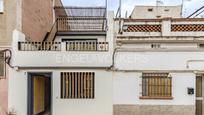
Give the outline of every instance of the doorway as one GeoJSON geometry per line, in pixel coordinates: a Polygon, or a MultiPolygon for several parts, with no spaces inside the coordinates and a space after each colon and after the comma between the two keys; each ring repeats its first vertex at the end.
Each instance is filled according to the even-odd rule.
{"type": "Polygon", "coordinates": [[[52,75],[51,73],[29,73],[28,76],[28,115],[51,115],[51,101],[52,95],[51,97],[52,91],[52,87],[51,89],[52,83],[52,79],[51,81],[52,75]]]}
{"type": "Polygon", "coordinates": [[[197,75],[196,78],[196,115],[203,115],[203,106],[204,108],[203,103],[203,90],[202,90],[204,85],[203,84],[203,75],[197,75]]]}

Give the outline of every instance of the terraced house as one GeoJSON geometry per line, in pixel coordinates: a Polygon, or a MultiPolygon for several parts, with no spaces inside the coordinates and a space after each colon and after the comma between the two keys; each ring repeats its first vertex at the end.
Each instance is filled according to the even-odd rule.
{"type": "Polygon", "coordinates": [[[204,52],[203,48],[204,44],[203,37],[204,19],[200,18],[182,18],[181,14],[181,6],[162,6],[158,7],[150,6],[136,6],[129,18],[114,17],[114,12],[107,10],[107,4],[100,7],[69,7],[55,6],[53,10],[56,20],[52,22],[52,27],[49,33],[41,39],[37,35],[35,40],[28,39],[26,32],[15,30],[13,32],[11,66],[13,67],[9,71],[9,100],[8,107],[14,114],[21,115],[120,115],[173,115],[177,114],[182,115],[203,115],[203,94],[204,52]],[[142,12],[137,12],[139,8],[142,12]]]}
{"type": "Polygon", "coordinates": [[[115,69],[113,80],[113,90],[114,114],[119,115],[127,114],[128,115],[172,115],[176,114],[181,115],[203,115],[203,95],[202,93],[203,89],[203,46],[203,26],[204,20],[201,18],[181,18],[180,13],[174,13],[174,15],[167,15],[173,17],[167,17],[158,12],[164,12],[163,14],[171,14],[173,9],[174,12],[181,12],[181,8],[176,8],[178,11],[171,7],[136,6],[130,18],[126,19],[116,19],[117,24],[120,20],[122,23],[122,27],[118,29],[119,33],[116,38],[115,69]],[[143,9],[142,14],[134,13],[137,9],[143,9]],[[126,60],[125,63],[121,63],[121,58],[126,60]],[[138,18],[138,16],[145,17],[143,18],[138,18]]]}
{"type": "Polygon", "coordinates": [[[54,9],[56,20],[53,24],[52,29],[44,40],[45,41],[28,41],[25,34],[17,30],[14,31],[13,36],[13,44],[12,51],[13,55],[12,60],[12,65],[14,68],[10,70],[9,87],[9,108],[13,110],[18,115],[62,115],[72,114],[79,115],[85,114],[94,115],[94,114],[101,115],[111,115],[113,106],[112,101],[112,72],[107,70],[112,66],[112,60],[114,31],[113,20],[114,16],[113,12],[107,12],[106,6],[98,7],[67,7],[55,6],[54,9]]]}

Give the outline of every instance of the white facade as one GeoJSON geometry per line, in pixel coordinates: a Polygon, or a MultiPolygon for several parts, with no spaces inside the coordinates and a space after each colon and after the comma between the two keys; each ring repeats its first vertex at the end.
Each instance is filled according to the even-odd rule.
{"type": "Polygon", "coordinates": [[[112,115],[112,77],[112,73],[104,70],[88,70],[72,69],[74,70],[68,69],[58,69],[60,70],[52,69],[39,69],[31,70],[27,69],[29,70],[22,70],[18,71],[12,70],[10,72],[12,76],[12,77],[9,78],[9,108],[15,110],[17,114],[22,115],[27,115],[27,94],[28,88],[27,90],[28,72],[38,73],[36,72],[52,72],[52,102],[51,107],[52,105],[52,111],[51,111],[53,115],[59,115],[57,114],[63,115],[72,114],[79,115],[83,115],[84,113],[92,115],[96,114],[101,115],[112,115]],[[60,96],[60,72],[95,72],[95,98],[93,99],[61,99],[60,96]],[[20,90],[16,90],[16,89],[20,88],[20,90]]]}
{"type": "Polygon", "coordinates": [[[9,110],[12,111],[18,115],[28,115],[28,77],[29,73],[52,73],[51,79],[52,81],[52,88],[51,107],[51,111],[52,115],[68,115],[66,114],[83,115],[85,114],[90,115],[112,115],[113,111],[113,107],[112,80],[112,72],[107,68],[110,68],[112,64],[113,43],[114,34],[113,12],[108,12],[108,30],[105,36],[99,36],[95,35],[87,36],[58,36],[55,38],[55,42],[61,42],[61,51],[19,51],[18,47],[18,42],[25,42],[25,35],[22,33],[16,30],[13,33],[13,48],[12,52],[13,52],[12,64],[15,68],[10,69],[10,73],[9,82],[9,110]],[[94,72],[95,76],[94,77],[94,99],[61,99],[61,72],[94,72]],[[108,46],[107,51],[66,51],[66,43],[61,41],[63,39],[93,39],[93,38],[100,42],[109,42],[108,46]]]}
{"type": "Polygon", "coordinates": [[[113,100],[114,98],[114,104],[117,105],[194,105],[195,103],[195,96],[193,95],[188,95],[187,92],[187,88],[190,87],[195,88],[195,74],[190,72],[184,73],[183,72],[169,73],[172,75],[173,81],[172,91],[173,93],[173,99],[171,100],[150,100],[140,99],[142,91],[142,86],[141,88],[142,82],[142,72],[117,72],[114,77],[113,83],[114,85],[113,91],[114,93],[113,100]]]}
{"type": "MultiPolygon", "coordinates": [[[[190,88],[196,90],[196,78],[197,74],[203,74],[204,70],[204,50],[200,45],[204,39],[204,35],[202,31],[184,31],[175,29],[175,31],[171,31],[171,26],[181,24],[185,25],[194,24],[204,24],[204,20],[179,20],[174,19],[156,20],[123,20],[123,27],[127,26],[127,30],[124,28],[122,34],[118,34],[116,22],[113,22],[113,12],[108,12],[108,30],[106,36],[57,36],[55,40],[57,42],[61,42],[61,51],[18,51],[18,41],[25,41],[25,37],[22,32],[14,31],[13,52],[12,64],[15,68],[10,70],[9,85],[9,109],[14,109],[18,115],[27,115],[28,73],[48,72],[52,73],[52,109],[51,111],[53,115],[68,115],[111,115],[116,111],[113,106],[130,106],[153,106],[157,107],[148,112],[156,112],[153,110],[158,109],[157,106],[189,106],[193,109],[192,113],[195,113],[196,94],[194,90],[194,94],[188,94],[187,89],[190,88]],[[95,99],[60,99],[60,72],[95,72],[95,99]],[[142,74],[146,72],[163,73],[161,72],[169,73],[172,78],[172,99],[141,99],[142,93],[142,74]],[[65,42],[62,42],[62,39],[96,39],[101,42],[108,42],[109,44],[108,51],[101,52],[97,51],[88,52],[84,51],[67,51],[65,42]],[[128,27],[134,25],[132,26],[143,25],[160,25],[161,28],[155,32],[146,32],[128,29],[128,27]],[[154,44],[158,45],[155,49],[154,44]]],[[[188,110],[188,108],[179,108],[179,110],[174,113],[185,110],[188,110]]],[[[185,113],[180,113],[180,115],[185,115],[185,113]]],[[[179,11],[179,7],[175,7],[179,11]]],[[[176,13],[173,17],[177,17],[176,13]]],[[[128,113],[130,111],[126,108],[128,113]]]]}

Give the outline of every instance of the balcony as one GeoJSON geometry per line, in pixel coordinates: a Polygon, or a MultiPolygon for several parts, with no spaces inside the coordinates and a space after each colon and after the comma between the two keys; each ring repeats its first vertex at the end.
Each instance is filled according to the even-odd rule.
{"type": "Polygon", "coordinates": [[[64,51],[85,51],[83,52],[88,51],[105,51],[107,52],[109,48],[108,49],[109,45],[108,47],[108,42],[91,42],[83,41],[85,42],[79,41],[73,41],[69,42],[18,42],[18,50],[21,51],[62,51],[63,49],[67,49],[64,51]],[[62,47],[62,46],[63,43],[63,46],[66,46],[64,47],[62,47]]]}
{"type": "Polygon", "coordinates": [[[66,42],[66,51],[108,51],[109,47],[108,49],[109,45],[108,47],[108,42],[66,42]]]}
{"type": "MultiPolygon", "coordinates": [[[[50,32],[47,38],[42,42],[33,42],[27,41],[25,35],[21,32],[14,30],[13,35],[13,41],[12,46],[13,52],[12,65],[21,68],[82,68],[108,68],[112,65],[112,61],[114,33],[114,19],[113,21],[114,13],[109,11],[106,15],[106,9],[102,7],[92,8],[75,8],[77,7],[71,8],[65,7],[65,9],[70,9],[64,13],[67,15],[72,15],[68,17],[64,15],[59,15],[50,32]],[[69,35],[73,33],[75,35],[69,35]],[[106,28],[109,24],[108,29],[106,28]]],[[[64,8],[54,8],[59,11],[64,8]]]]}
{"type": "MultiPolygon", "coordinates": [[[[53,68],[59,67],[62,68],[81,68],[85,67],[88,68],[92,67],[97,68],[107,68],[111,66],[112,62],[112,47],[109,46],[110,42],[104,42],[76,41],[54,42],[25,42],[25,39],[19,39],[13,41],[13,58],[11,59],[15,59],[12,62],[14,66],[16,66],[20,68],[40,68],[48,68],[46,67],[53,68]]],[[[20,38],[24,38],[22,35],[20,38]]],[[[15,35],[13,36],[18,36],[19,35],[15,35]]]]}
{"type": "Polygon", "coordinates": [[[61,42],[18,42],[18,50],[21,51],[61,51],[61,42]]]}
{"type": "Polygon", "coordinates": [[[186,18],[174,19],[169,18],[167,19],[123,19],[123,25],[122,32],[123,30],[123,35],[132,36],[141,36],[145,37],[146,36],[204,36],[203,31],[204,33],[204,19],[200,18],[201,19],[190,19],[186,18]]]}

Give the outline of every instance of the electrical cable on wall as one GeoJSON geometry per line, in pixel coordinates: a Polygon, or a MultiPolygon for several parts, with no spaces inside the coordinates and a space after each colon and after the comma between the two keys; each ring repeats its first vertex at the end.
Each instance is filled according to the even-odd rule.
{"type": "Polygon", "coordinates": [[[9,67],[14,68],[10,63],[12,55],[12,53],[10,49],[6,49],[4,50],[0,50],[0,53],[5,53],[6,54],[5,59],[4,58],[5,63],[9,65],[9,67]]]}

